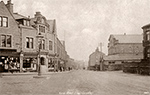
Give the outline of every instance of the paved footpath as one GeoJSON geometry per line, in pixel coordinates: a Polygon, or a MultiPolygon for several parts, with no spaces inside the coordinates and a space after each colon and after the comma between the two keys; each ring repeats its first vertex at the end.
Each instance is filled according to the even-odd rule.
{"type": "Polygon", "coordinates": [[[76,71],[63,72],[53,73],[49,73],[44,75],[43,74],[44,78],[34,78],[32,77],[37,76],[37,73],[13,74],[4,74],[4,75],[0,80],[0,95],[150,95],[150,76],[144,76],[133,74],[127,74],[120,71],[112,72],[106,71],[108,72],[85,71],[87,70],[78,70],[76,71]]]}

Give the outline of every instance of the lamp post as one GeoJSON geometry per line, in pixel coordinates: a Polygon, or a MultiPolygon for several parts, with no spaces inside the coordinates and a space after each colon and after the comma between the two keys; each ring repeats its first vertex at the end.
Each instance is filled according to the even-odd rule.
{"type": "Polygon", "coordinates": [[[41,47],[40,47],[42,44],[42,40],[40,39],[45,37],[42,35],[40,34],[42,33],[39,33],[36,37],[38,40],[38,60],[39,58],[38,63],[38,76],[41,76],[41,69],[40,71],[41,64],[40,59],[41,47]],[[39,42],[39,40],[40,40],[40,41],[39,42]]]}

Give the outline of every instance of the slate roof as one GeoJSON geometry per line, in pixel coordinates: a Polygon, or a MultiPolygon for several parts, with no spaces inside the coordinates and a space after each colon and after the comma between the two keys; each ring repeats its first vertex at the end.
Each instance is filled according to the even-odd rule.
{"type": "Polygon", "coordinates": [[[17,19],[30,19],[22,15],[17,13],[13,13],[14,18],[17,19]]]}
{"type": "Polygon", "coordinates": [[[110,35],[113,36],[117,41],[118,39],[118,43],[142,43],[143,37],[142,33],[140,36],[140,34],[138,35],[139,34],[135,35],[137,34],[133,35],[129,34],[131,35],[110,35]]]}
{"type": "Polygon", "coordinates": [[[142,28],[142,29],[150,26],[150,24],[146,24],[148,25],[144,25],[142,28]]]}

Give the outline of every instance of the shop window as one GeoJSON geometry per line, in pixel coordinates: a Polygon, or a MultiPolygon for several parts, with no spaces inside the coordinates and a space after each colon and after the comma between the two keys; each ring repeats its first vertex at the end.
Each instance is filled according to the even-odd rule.
{"type": "Polygon", "coordinates": [[[147,57],[150,58],[150,54],[147,54],[147,57]]]}
{"type": "Polygon", "coordinates": [[[52,43],[53,45],[52,41],[49,41],[49,50],[52,50],[53,48],[53,46],[52,43]]]}
{"type": "Polygon", "coordinates": [[[1,35],[1,47],[11,47],[12,45],[11,46],[12,40],[12,39],[11,35],[1,35]]]}
{"type": "Polygon", "coordinates": [[[31,48],[32,50],[33,46],[33,38],[27,37],[26,38],[26,48],[31,48]]]}
{"type": "Polygon", "coordinates": [[[23,60],[23,68],[31,68],[32,58],[27,58],[23,60]]]}
{"type": "Polygon", "coordinates": [[[8,27],[8,19],[9,18],[5,17],[0,16],[0,27],[8,27]]]}
{"type": "Polygon", "coordinates": [[[147,52],[150,53],[150,48],[149,49],[148,47],[147,52]]]}

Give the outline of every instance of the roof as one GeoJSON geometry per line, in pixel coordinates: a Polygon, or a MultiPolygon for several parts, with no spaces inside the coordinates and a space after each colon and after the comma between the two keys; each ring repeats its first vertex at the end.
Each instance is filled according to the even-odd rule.
{"type": "Polygon", "coordinates": [[[148,25],[144,25],[142,28],[142,29],[150,26],[150,24],[146,24],[148,25]]]}
{"type": "Polygon", "coordinates": [[[111,61],[120,60],[125,60],[123,61],[128,60],[139,60],[143,58],[143,56],[141,55],[107,55],[109,56],[105,56],[104,59],[105,60],[111,61]]]}
{"type": "Polygon", "coordinates": [[[132,34],[128,35],[124,34],[125,35],[112,35],[109,37],[114,37],[117,41],[118,39],[118,43],[142,43],[143,37],[143,35],[141,34],[134,34],[130,35],[132,34]]]}
{"type": "Polygon", "coordinates": [[[22,15],[17,13],[13,13],[14,18],[17,19],[30,19],[22,15]]]}

